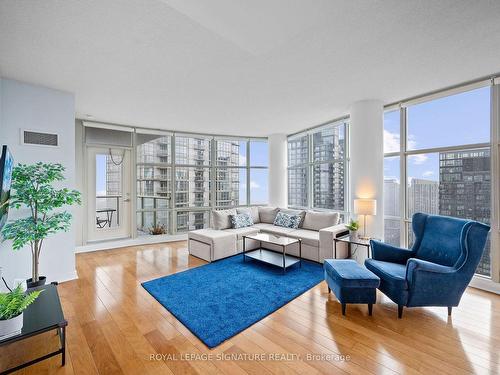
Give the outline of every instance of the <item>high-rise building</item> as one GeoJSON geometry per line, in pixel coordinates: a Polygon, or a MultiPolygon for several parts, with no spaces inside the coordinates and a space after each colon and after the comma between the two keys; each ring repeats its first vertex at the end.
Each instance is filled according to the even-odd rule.
{"type": "MultiPolygon", "coordinates": [[[[137,158],[137,203],[139,210],[137,217],[138,230],[145,232],[154,225],[162,224],[168,228],[169,209],[178,209],[174,211],[177,232],[181,232],[203,228],[208,224],[209,212],[203,208],[210,207],[211,185],[210,178],[213,162],[215,165],[215,199],[214,203],[216,207],[235,206],[239,205],[240,179],[239,167],[240,159],[240,141],[217,141],[214,162],[211,153],[211,139],[203,138],[175,136],[175,165],[172,161],[171,142],[172,138],[168,136],[160,137],[153,135],[138,135],[137,158]],[[172,180],[175,185],[175,196],[172,195],[172,180]]],[[[116,172],[117,168],[109,157],[107,159],[107,194],[116,194],[116,187],[121,178],[116,172]]]]}
{"type": "Polygon", "coordinates": [[[313,160],[315,164],[313,168],[313,207],[331,209],[344,210],[344,163],[342,162],[344,153],[344,138],[340,136],[343,131],[343,127],[338,126],[327,128],[313,134],[313,160]],[[329,160],[336,160],[341,162],[325,163],[321,162],[329,160]]]}
{"type": "Polygon", "coordinates": [[[398,218],[400,215],[400,202],[399,198],[400,194],[400,181],[394,178],[386,178],[384,181],[384,217],[385,215],[384,224],[384,241],[395,246],[399,246],[401,244],[400,237],[400,219],[398,218]]]}
{"type": "Polygon", "coordinates": [[[392,178],[385,178],[384,181],[384,214],[387,216],[393,216],[400,217],[400,198],[399,200],[400,192],[400,184],[398,179],[392,178]]]}
{"type": "Polygon", "coordinates": [[[320,130],[311,135],[307,134],[288,140],[288,201],[290,206],[299,207],[309,207],[309,182],[312,186],[312,206],[316,208],[332,209],[341,211],[345,209],[344,178],[345,126],[332,126],[320,130]]]}
{"type": "MultiPolygon", "coordinates": [[[[442,152],[439,156],[440,163],[439,210],[440,214],[457,217],[475,220],[485,223],[490,223],[491,211],[491,158],[489,149],[477,149],[464,151],[442,152]]],[[[477,272],[484,275],[490,275],[490,244],[488,240],[486,248],[479,264],[477,272]]]]}
{"type": "Polygon", "coordinates": [[[288,140],[288,165],[293,168],[288,169],[288,202],[290,206],[297,207],[308,207],[308,169],[307,165],[308,157],[308,136],[302,136],[288,140]]]}
{"type": "Polygon", "coordinates": [[[408,197],[409,213],[410,217],[417,212],[424,212],[430,214],[439,214],[439,182],[431,180],[412,178],[408,190],[408,197]]]}

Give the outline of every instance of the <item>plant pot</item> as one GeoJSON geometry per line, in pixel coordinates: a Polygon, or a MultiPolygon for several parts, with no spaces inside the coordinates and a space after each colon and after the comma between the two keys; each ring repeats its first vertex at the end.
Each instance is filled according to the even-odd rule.
{"type": "Polygon", "coordinates": [[[13,336],[20,334],[23,326],[23,312],[17,316],[13,318],[6,320],[0,320],[0,340],[13,336]]]}
{"type": "Polygon", "coordinates": [[[355,231],[351,230],[349,232],[351,238],[356,239],[358,238],[358,232],[356,229],[355,231]]]}
{"type": "Polygon", "coordinates": [[[36,282],[32,282],[32,278],[30,278],[26,280],[28,289],[29,288],[32,288],[40,286],[45,285],[46,281],[46,277],[44,276],[40,276],[38,281],[36,282]]]}

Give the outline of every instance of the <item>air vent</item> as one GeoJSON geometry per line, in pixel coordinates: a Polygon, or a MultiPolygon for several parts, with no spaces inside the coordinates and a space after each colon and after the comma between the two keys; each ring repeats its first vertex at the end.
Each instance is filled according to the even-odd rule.
{"type": "Polygon", "coordinates": [[[58,147],[58,135],[56,134],[45,133],[26,130],[22,130],[22,144],[30,145],[34,145],[54,147],[58,147]]]}

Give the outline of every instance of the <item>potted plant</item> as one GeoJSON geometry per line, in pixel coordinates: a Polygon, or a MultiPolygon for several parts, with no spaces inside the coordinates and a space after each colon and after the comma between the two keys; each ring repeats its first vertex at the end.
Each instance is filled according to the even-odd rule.
{"type": "Polygon", "coordinates": [[[346,227],[349,231],[351,236],[353,237],[357,237],[358,233],[359,226],[359,222],[351,219],[349,223],[350,224],[346,224],[346,227]]]}
{"type": "Polygon", "coordinates": [[[32,254],[32,277],[26,281],[28,288],[43,285],[46,277],[39,275],[39,259],[44,239],[50,235],[60,231],[67,231],[71,223],[71,214],[65,211],[54,212],[54,210],[65,205],[80,204],[80,192],[66,188],[56,189],[52,186],[53,182],[65,180],[63,174],[65,168],[60,164],[45,163],[40,162],[30,165],[20,164],[13,168],[11,185],[13,192],[10,197],[10,207],[18,209],[26,207],[30,210],[30,216],[7,223],[2,230],[3,239],[13,240],[13,250],[19,250],[29,243],[32,254]]]}
{"type": "Polygon", "coordinates": [[[167,231],[164,225],[158,225],[152,226],[149,231],[150,234],[153,235],[162,235],[167,233],[167,231]]]}
{"type": "Polygon", "coordinates": [[[23,326],[23,311],[32,303],[33,303],[42,291],[42,290],[30,292],[31,293],[24,293],[22,285],[18,285],[16,288],[6,293],[0,293],[0,340],[20,333],[23,326]]]}

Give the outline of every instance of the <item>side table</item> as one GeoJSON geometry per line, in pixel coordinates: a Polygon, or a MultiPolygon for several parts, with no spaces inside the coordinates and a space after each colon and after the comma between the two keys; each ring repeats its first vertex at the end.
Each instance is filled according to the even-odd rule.
{"type": "Polygon", "coordinates": [[[61,354],[61,365],[65,366],[66,327],[68,324],[64,317],[59,297],[56,284],[51,284],[29,289],[29,291],[40,290],[44,290],[35,301],[24,311],[23,318],[23,327],[20,334],[0,340],[0,347],[6,345],[38,335],[52,330],[56,330],[59,336],[60,348],[57,350],[9,369],[0,369],[0,374],[8,374],[57,355],[61,354]]]}
{"type": "Polygon", "coordinates": [[[358,237],[354,237],[350,235],[346,235],[335,238],[334,239],[334,257],[336,260],[337,256],[337,243],[339,242],[343,242],[348,244],[348,258],[351,258],[352,254],[351,253],[351,246],[353,245],[357,245],[366,247],[367,251],[367,255],[369,259],[370,255],[370,239],[362,239],[358,237]]]}

